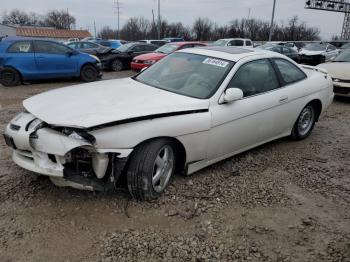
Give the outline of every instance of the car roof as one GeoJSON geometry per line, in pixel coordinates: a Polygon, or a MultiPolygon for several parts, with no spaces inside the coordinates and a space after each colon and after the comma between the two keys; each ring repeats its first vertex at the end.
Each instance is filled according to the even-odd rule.
{"type": "Polygon", "coordinates": [[[204,46],[207,44],[197,41],[182,41],[180,42],[172,42],[167,44],[170,45],[175,45],[182,46],[188,44],[202,44],[204,46]]]}
{"type": "Polygon", "coordinates": [[[241,59],[250,56],[257,56],[264,57],[268,56],[281,57],[285,57],[282,55],[278,54],[278,53],[260,49],[259,50],[251,48],[235,47],[212,46],[207,46],[203,47],[198,47],[186,49],[184,49],[176,52],[182,52],[214,57],[219,58],[236,62],[241,59]]]}

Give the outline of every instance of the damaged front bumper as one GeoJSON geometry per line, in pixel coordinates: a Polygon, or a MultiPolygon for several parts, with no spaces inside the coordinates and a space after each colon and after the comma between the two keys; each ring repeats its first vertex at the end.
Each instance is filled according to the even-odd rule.
{"type": "Polygon", "coordinates": [[[95,147],[94,137],[87,133],[81,133],[73,130],[68,132],[66,128],[56,130],[50,127],[38,119],[30,113],[24,112],[15,117],[6,127],[4,136],[6,144],[13,148],[13,161],[22,168],[44,175],[49,176],[52,182],[59,186],[67,186],[79,189],[104,191],[114,185],[120,176],[127,159],[127,157],[120,157],[117,151],[100,150],[95,147]],[[114,167],[117,162],[118,167],[114,167]]]}

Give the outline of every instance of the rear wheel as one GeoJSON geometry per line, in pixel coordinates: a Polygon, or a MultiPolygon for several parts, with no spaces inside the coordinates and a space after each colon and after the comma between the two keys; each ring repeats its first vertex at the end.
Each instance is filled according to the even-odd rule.
{"type": "Polygon", "coordinates": [[[5,86],[16,86],[21,84],[21,77],[19,73],[14,69],[10,68],[4,68],[0,73],[0,83],[5,86]]]}
{"type": "Polygon", "coordinates": [[[317,112],[316,107],[312,104],[308,104],[308,105],[304,107],[297,120],[293,128],[292,132],[291,137],[296,140],[300,140],[304,139],[309,136],[313,129],[316,121],[316,116],[317,112]]]}
{"type": "Polygon", "coordinates": [[[92,65],[85,65],[81,70],[81,74],[80,76],[82,81],[87,82],[92,82],[97,80],[98,78],[98,70],[92,65]]]}
{"type": "Polygon", "coordinates": [[[142,144],[136,148],[132,155],[128,166],[127,175],[127,183],[130,194],[135,198],[139,200],[151,200],[159,197],[164,190],[168,187],[174,174],[176,161],[176,156],[175,147],[171,140],[165,139],[159,139],[142,144]]]}
{"type": "Polygon", "coordinates": [[[111,69],[114,71],[119,71],[123,70],[123,64],[121,60],[117,59],[116,59],[112,61],[111,65],[111,69]]]}

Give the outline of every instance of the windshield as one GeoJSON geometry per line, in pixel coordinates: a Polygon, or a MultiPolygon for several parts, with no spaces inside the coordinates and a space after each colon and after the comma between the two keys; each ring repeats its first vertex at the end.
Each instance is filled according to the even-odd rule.
{"type": "Polygon", "coordinates": [[[348,43],[342,46],[341,45],[341,49],[350,49],[350,43],[348,43]]]}
{"type": "Polygon", "coordinates": [[[336,62],[350,62],[350,50],[346,50],[344,51],[337,56],[333,61],[336,62]]]}
{"type": "Polygon", "coordinates": [[[208,98],[214,94],[226,75],[230,70],[234,64],[233,62],[221,59],[186,53],[174,53],[163,59],[158,62],[140,74],[134,79],[138,81],[154,87],[191,97],[203,99],[208,98]]]}
{"type": "Polygon", "coordinates": [[[179,46],[175,44],[167,44],[161,47],[156,50],[155,51],[155,52],[167,54],[170,54],[177,50],[179,46]]]}
{"type": "Polygon", "coordinates": [[[130,44],[125,44],[117,48],[117,50],[119,50],[121,52],[125,52],[126,51],[134,45],[134,43],[128,43],[130,44]]]}
{"type": "Polygon", "coordinates": [[[312,51],[325,51],[326,49],[326,45],[320,44],[307,44],[304,48],[305,50],[312,51]]]}
{"type": "Polygon", "coordinates": [[[212,44],[212,45],[219,46],[225,46],[228,41],[229,40],[225,40],[221,39],[222,40],[218,40],[213,43],[212,44]]]}

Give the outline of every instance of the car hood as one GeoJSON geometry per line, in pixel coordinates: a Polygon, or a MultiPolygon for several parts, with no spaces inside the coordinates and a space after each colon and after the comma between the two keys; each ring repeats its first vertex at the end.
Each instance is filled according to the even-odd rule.
{"type": "Polygon", "coordinates": [[[325,53],[325,51],[311,51],[303,49],[298,53],[301,55],[306,55],[310,56],[315,55],[321,55],[325,53]]]}
{"type": "Polygon", "coordinates": [[[140,55],[134,58],[134,60],[139,60],[143,61],[150,60],[157,60],[157,61],[163,58],[168,55],[161,53],[157,53],[153,52],[155,53],[151,53],[140,55]]]}
{"type": "Polygon", "coordinates": [[[125,78],[91,83],[62,88],[42,93],[25,100],[23,104],[26,110],[43,121],[51,125],[59,126],[83,128],[89,128],[117,121],[155,115],[160,114],[184,112],[194,110],[208,109],[209,104],[208,100],[202,100],[181,95],[155,88],[136,81],[131,78],[125,78]]]}
{"type": "Polygon", "coordinates": [[[350,80],[350,62],[331,62],[329,63],[324,63],[317,66],[318,67],[325,69],[326,69],[333,79],[334,78],[345,80],[350,80]]]}

